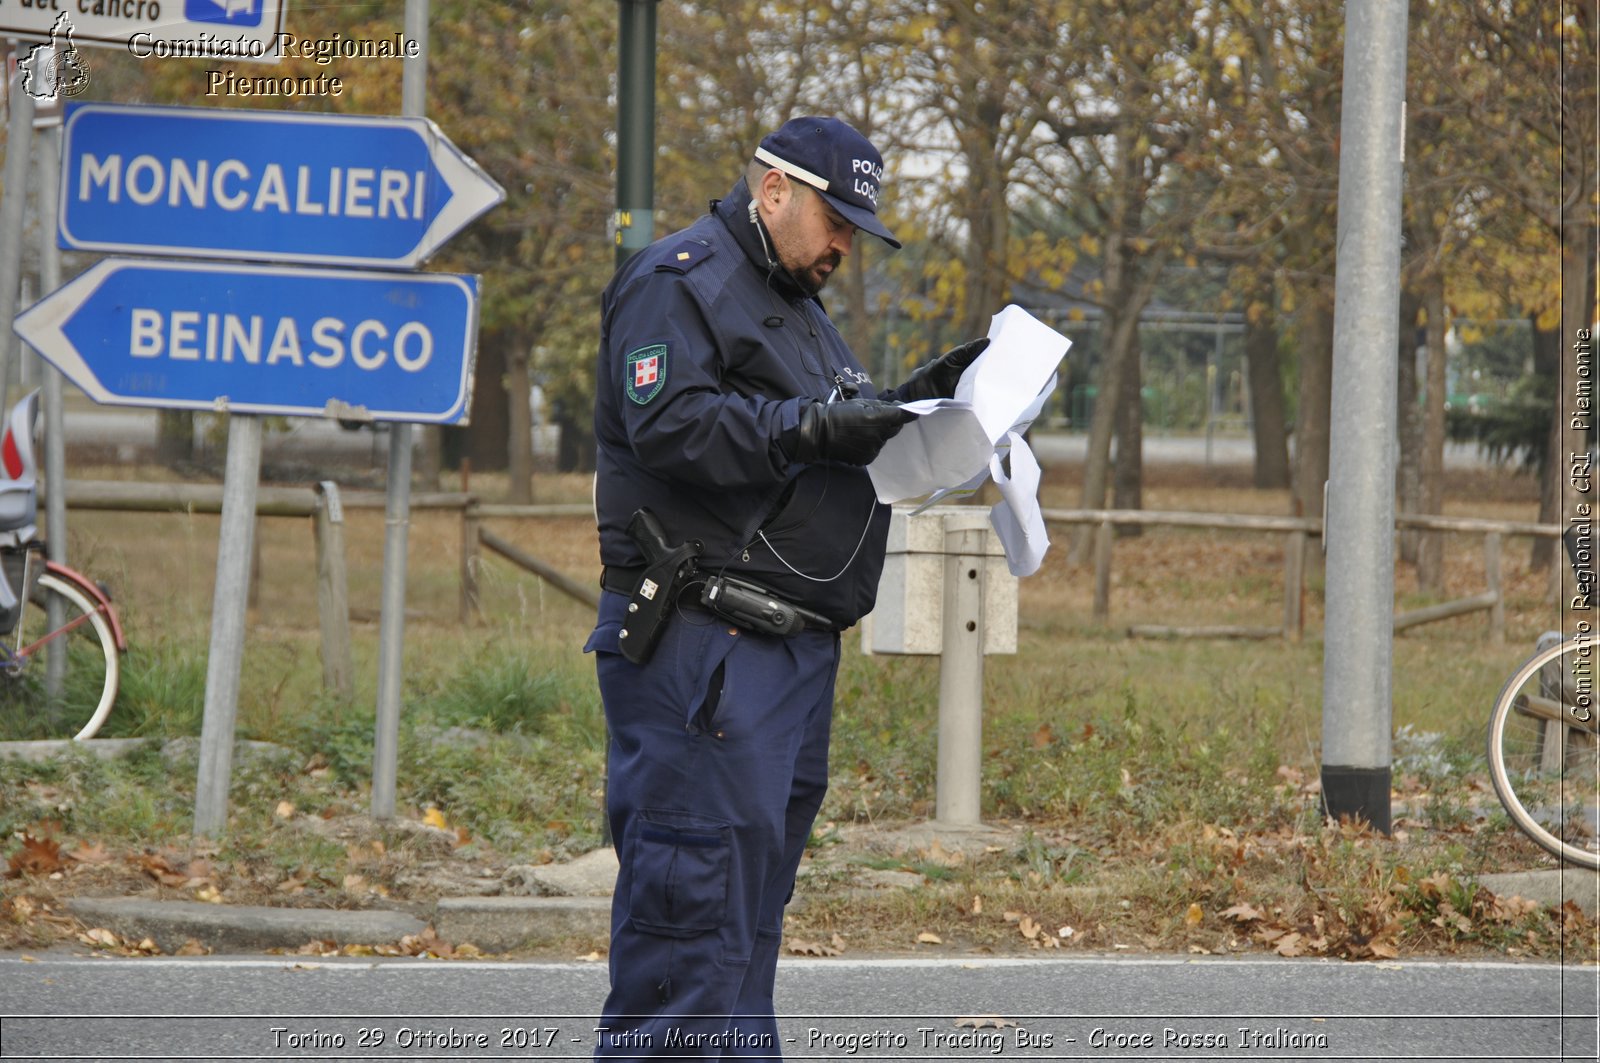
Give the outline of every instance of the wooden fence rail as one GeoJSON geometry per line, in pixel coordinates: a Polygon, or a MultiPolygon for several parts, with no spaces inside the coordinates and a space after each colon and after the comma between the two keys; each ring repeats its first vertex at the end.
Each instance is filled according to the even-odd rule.
{"type": "MultiPolygon", "coordinates": [[[[1169,511],[1044,509],[1042,513],[1046,522],[1095,526],[1093,617],[1109,623],[1112,550],[1115,526],[1120,524],[1169,526],[1281,534],[1284,539],[1283,625],[1279,627],[1133,625],[1129,635],[1148,637],[1281,637],[1297,641],[1303,632],[1304,561],[1310,536],[1322,536],[1322,522],[1310,518],[1169,511]]],[[[1505,537],[1559,538],[1562,530],[1559,525],[1436,516],[1397,515],[1396,528],[1483,535],[1486,592],[1395,616],[1395,631],[1475,611],[1488,611],[1489,638],[1497,643],[1504,639],[1504,606],[1501,579],[1501,544],[1505,537]]],[[[1560,573],[1558,565],[1551,578],[1557,587],[1560,573]]]]}
{"type": "MultiPolygon", "coordinates": [[[[1298,640],[1303,630],[1304,566],[1310,539],[1323,533],[1320,520],[1284,516],[1163,511],[1045,509],[1046,522],[1095,527],[1093,616],[1108,623],[1115,526],[1127,524],[1229,530],[1282,536],[1284,547],[1284,584],[1282,626],[1238,627],[1212,625],[1203,627],[1132,626],[1129,634],[1150,637],[1281,637],[1298,640]]],[[[352,684],[346,566],[343,541],[342,510],[386,508],[385,494],[377,491],[342,491],[330,482],[311,487],[261,486],[257,498],[257,517],[310,517],[314,519],[319,616],[322,628],[324,684],[335,693],[348,694],[352,684]]],[[[460,515],[460,618],[465,624],[478,614],[478,573],[485,548],[533,573],[564,594],[592,607],[598,596],[589,584],[573,579],[513,543],[482,528],[488,518],[520,519],[589,516],[593,511],[590,503],[524,505],[483,503],[468,492],[431,492],[412,495],[411,509],[457,511],[460,515]]],[[[1502,641],[1505,617],[1499,560],[1503,539],[1509,536],[1559,538],[1561,527],[1527,522],[1400,515],[1395,527],[1484,536],[1486,591],[1464,598],[1395,616],[1396,630],[1474,611],[1487,611],[1490,637],[1502,641]]],[[[220,513],[223,486],[212,484],[67,481],[66,498],[68,509],[131,512],[220,513]]],[[[1559,565],[1551,580],[1559,588],[1559,565]]]]}

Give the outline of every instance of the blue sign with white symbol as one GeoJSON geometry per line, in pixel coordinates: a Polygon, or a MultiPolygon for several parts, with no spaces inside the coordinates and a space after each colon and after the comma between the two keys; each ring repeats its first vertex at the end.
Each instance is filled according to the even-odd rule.
{"type": "Polygon", "coordinates": [[[15,331],[92,398],[103,403],[164,408],[445,424],[466,423],[476,342],[477,277],[448,274],[382,272],[107,259],[17,317],[15,331]]]}
{"type": "Polygon", "coordinates": [[[89,103],[69,106],[65,123],[58,237],[61,247],[78,250],[406,268],[416,267],[473,219],[503,200],[504,191],[427,119],[286,112],[231,111],[89,103]]]}
{"type": "Polygon", "coordinates": [[[261,0],[185,0],[184,17],[192,21],[225,23],[238,26],[258,26],[262,18],[261,0]]]}

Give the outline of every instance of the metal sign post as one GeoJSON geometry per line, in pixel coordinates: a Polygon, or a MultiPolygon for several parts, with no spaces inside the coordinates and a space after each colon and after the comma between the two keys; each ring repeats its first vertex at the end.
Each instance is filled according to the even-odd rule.
{"type": "Polygon", "coordinates": [[[1346,9],[1345,72],[1339,177],[1330,465],[1326,507],[1327,590],[1321,775],[1324,806],[1328,816],[1357,818],[1386,833],[1390,830],[1393,603],[1394,442],[1397,405],[1393,360],[1398,340],[1403,122],[1406,76],[1407,0],[1351,0],[1346,9]]]}
{"type": "MultiPolygon", "coordinates": [[[[23,220],[27,195],[27,175],[35,100],[22,87],[23,76],[20,68],[9,80],[7,96],[9,114],[3,197],[0,201],[0,322],[9,321],[16,316],[21,270],[23,220]]],[[[9,409],[7,386],[12,365],[16,363],[19,350],[18,340],[9,330],[0,326],[0,412],[9,409]]]]}
{"type": "MultiPolygon", "coordinates": [[[[412,426],[398,423],[391,430],[387,480],[386,525],[382,583],[371,814],[377,820],[393,819],[396,809],[397,769],[412,458],[412,426]]],[[[405,10],[405,33],[419,48],[403,62],[402,113],[419,119],[425,114],[429,0],[407,0],[405,10]]]]}

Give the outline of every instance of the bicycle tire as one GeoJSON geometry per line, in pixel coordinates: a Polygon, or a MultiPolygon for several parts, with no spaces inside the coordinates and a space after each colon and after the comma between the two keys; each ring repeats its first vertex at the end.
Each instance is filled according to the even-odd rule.
{"type": "Polygon", "coordinates": [[[1555,720],[1567,721],[1575,729],[1592,733],[1600,708],[1590,683],[1586,703],[1576,698],[1568,681],[1574,665],[1587,660],[1591,676],[1600,659],[1599,636],[1564,640],[1527,659],[1503,686],[1490,716],[1487,741],[1491,781],[1498,797],[1516,826],[1542,848],[1562,860],[1588,869],[1600,869],[1600,851],[1595,850],[1597,835],[1594,825],[1580,826],[1581,817],[1568,816],[1573,801],[1581,801],[1585,809],[1597,800],[1600,776],[1593,748],[1575,750],[1566,728],[1549,726],[1555,720]],[[1586,835],[1582,846],[1562,835],[1586,835]],[[1556,678],[1545,669],[1559,662],[1556,678]],[[1552,739],[1561,742],[1559,750],[1549,746],[1552,739]],[[1548,690],[1553,682],[1561,684],[1561,690],[1548,690]],[[1551,801],[1557,814],[1550,815],[1551,801]]]}
{"type": "Polygon", "coordinates": [[[10,739],[92,738],[102,727],[115,704],[120,678],[120,655],[111,626],[92,591],[60,572],[41,572],[22,617],[20,628],[5,639],[12,648],[36,647],[33,653],[20,661],[21,668],[0,678],[0,735],[10,739]],[[59,696],[51,699],[48,688],[48,642],[40,643],[51,634],[46,625],[50,600],[61,602],[63,623],[51,642],[67,647],[59,696]]]}

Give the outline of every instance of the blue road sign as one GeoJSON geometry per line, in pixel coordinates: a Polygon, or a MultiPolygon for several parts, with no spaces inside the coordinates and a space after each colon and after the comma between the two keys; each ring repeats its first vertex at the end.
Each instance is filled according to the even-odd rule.
{"type": "Polygon", "coordinates": [[[15,331],[95,401],[111,404],[238,413],[318,416],[438,424],[466,424],[476,343],[478,279],[473,276],[106,259],[16,318],[15,331]]]}
{"type": "Polygon", "coordinates": [[[404,268],[416,267],[473,219],[503,200],[505,192],[428,119],[396,117],[162,107],[88,103],[69,105],[65,122],[58,234],[60,247],[77,250],[404,268]]]}

